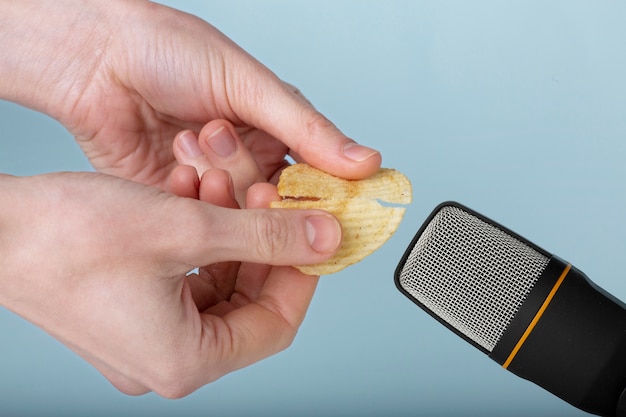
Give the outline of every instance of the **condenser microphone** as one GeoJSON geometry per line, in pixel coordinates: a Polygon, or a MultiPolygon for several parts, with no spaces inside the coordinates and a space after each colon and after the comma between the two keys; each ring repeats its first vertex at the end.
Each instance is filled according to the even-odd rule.
{"type": "Polygon", "coordinates": [[[395,282],[400,291],[438,321],[486,354],[505,369],[540,386],[576,407],[590,413],[605,416],[626,416],[626,305],[591,282],[580,270],[493,221],[457,203],[449,202],[438,205],[417,233],[402,258],[395,272],[395,282]]]}

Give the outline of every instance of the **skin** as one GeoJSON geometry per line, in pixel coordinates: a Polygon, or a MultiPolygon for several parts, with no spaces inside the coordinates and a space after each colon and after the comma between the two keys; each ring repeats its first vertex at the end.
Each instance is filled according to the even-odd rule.
{"type": "Polygon", "coordinates": [[[71,132],[97,171],[93,173],[53,173],[30,177],[0,176],[0,305],[38,325],[89,362],[124,393],[137,394],[153,391],[167,398],[179,398],[228,373],[278,352],[291,344],[314,292],[318,278],[303,275],[288,265],[321,262],[334,254],[341,240],[341,226],[325,212],[266,209],[277,197],[274,185],[288,155],[345,178],[364,178],[380,168],[380,154],[347,138],[293,87],[285,83],[209,24],[191,15],[142,0],[0,0],[0,48],[14,53],[0,55],[0,97],[53,116],[71,132]],[[198,274],[187,274],[199,266],[198,274]]]}

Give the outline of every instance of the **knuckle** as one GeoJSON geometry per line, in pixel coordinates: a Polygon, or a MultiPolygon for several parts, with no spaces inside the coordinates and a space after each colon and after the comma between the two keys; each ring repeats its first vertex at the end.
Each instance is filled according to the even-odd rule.
{"type": "Polygon", "coordinates": [[[311,103],[308,99],[302,92],[299,88],[292,84],[283,81],[283,82],[292,94],[296,96],[299,99],[304,101],[308,106],[313,107],[312,103],[311,103]]]}
{"type": "Polygon", "coordinates": [[[256,250],[260,259],[269,260],[274,260],[284,253],[290,245],[290,237],[288,221],[282,214],[275,210],[268,210],[263,213],[261,221],[257,221],[253,229],[256,234],[256,250]]]}
{"type": "Polygon", "coordinates": [[[179,399],[191,394],[194,390],[187,381],[188,377],[182,369],[176,366],[166,365],[167,366],[162,366],[153,373],[151,386],[153,391],[161,397],[169,399],[179,399]]]}
{"type": "Polygon", "coordinates": [[[335,125],[331,121],[318,111],[314,111],[306,118],[306,129],[307,133],[310,138],[315,138],[321,133],[328,131],[330,129],[336,129],[335,125]]]}
{"type": "Polygon", "coordinates": [[[168,399],[179,399],[187,396],[191,394],[200,387],[198,370],[198,366],[186,356],[179,352],[175,353],[171,352],[162,356],[161,360],[156,362],[160,365],[152,367],[152,371],[149,377],[149,387],[153,392],[162,397],[168,399]]]}
{"type": "Polygon", "coordinates": [[[279,351],[283,351],[289,348],[293,343],[295,339],[297,333],[296,329],[291,328],[288,332],[285,333],[282,343],[279,348],[279,351]]]}

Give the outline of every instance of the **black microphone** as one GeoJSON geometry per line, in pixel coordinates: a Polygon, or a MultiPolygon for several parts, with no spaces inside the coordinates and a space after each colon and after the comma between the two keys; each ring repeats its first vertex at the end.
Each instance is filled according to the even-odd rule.
{"type": "Polygon", "coordinates": [[[455,202],[446,202],[437,207],[419,230],[404,254],[395,272],[395,283],[400,291],[438,321],[483,352],[507,370],[542,387],[581,410],[603,416],[626,416],[626,305],[590,281],[581,271],[493,221],[455,202]]]}

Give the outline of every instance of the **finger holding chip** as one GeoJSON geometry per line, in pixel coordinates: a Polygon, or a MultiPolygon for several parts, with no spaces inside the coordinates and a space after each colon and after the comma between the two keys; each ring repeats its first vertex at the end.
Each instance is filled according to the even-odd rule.
{"type": "Polygon", "coordinates": [[[313,265],[296,265],[297,270],[310,275],[321,275],[335,273],[367,257],[379,248],[395,233],[405,213],[405,207],[390,207],[382,205],[380,201],[393,204],[409,204],[412,199],[412,190],[410,182],[406,176],[393,169],[382,168],[371,177],[361,180],[348,180],[331,175],[306,164],[295,164],[282,171],[278,186],[278,192],[283,200],[270,203],[272,208],[298,209],[317,209],[326,211],[334,215],[342,225],[343,239],[340,249],[334,257],[327,261],[313,265]]]}

